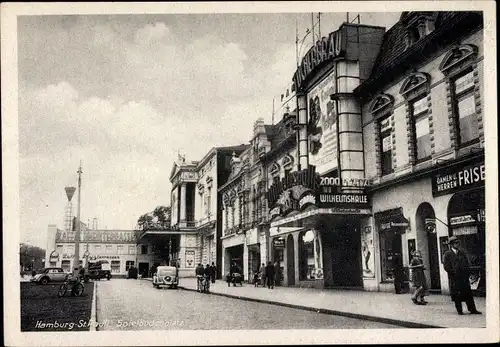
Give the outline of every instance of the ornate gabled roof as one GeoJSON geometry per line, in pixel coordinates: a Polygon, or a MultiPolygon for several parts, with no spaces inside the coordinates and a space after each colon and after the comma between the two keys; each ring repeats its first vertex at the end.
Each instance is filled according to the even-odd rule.
{"type": "MultiPolygon", "coordinates": [[[[435,28],[431,33],[414,43],[411,47],[407,47],[406,37],[409,23],[412,17],[419,14],[413,12],[403,13],[399,21],[385,33],[382,44],[369,78],[362,83],[355,91],[364,95],[364,91],[377,90],[379,85],[387,83],[396,78],[406,69],[419,64],[426,59],[437,50],[443,49],[443,46],[451,43],[460,37],[482,26],[483,18],[481,12],[466,11],[442,11],[433,14],[435,20],[434,24],[435,28]]],[[[429,16],[429,12],[424,12],[423,15],[429,16]]]]}

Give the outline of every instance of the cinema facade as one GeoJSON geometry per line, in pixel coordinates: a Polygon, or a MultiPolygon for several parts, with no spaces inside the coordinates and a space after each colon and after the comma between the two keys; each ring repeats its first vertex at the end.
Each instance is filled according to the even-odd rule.
{"type": "Polygon", "coordinates": [[[429,287],[436,292],[449,293],[447,274],[442,267],[442,255],[448,248],[446,243],[450,235],[458,236],[469,255],[472,267],[471,285],[477,295],[485,294],[485,180],[483,110],[483,47],[481,14],[469,12],[404,12],[398,22],[386,32],[384,28],[344,23],[339,29],[321,41],[306,54],[294,77],[295,96],[291,103],[295,120],[294,170],[272,176],[271,169],[278,166],[281,155],[266,156],[268,217],[270,234],[270,260],[281,264],[283,285],[325,288],[352,287],[375,291],[394,291],[395,260],[399,259],[407,275],[412,252],[417,249],[423,253],[429,287]]]}

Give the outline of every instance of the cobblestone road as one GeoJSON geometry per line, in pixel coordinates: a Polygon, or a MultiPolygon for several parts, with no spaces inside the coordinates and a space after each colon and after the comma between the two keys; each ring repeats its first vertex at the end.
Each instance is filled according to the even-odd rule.
{"type": "Polygon", "coordinates": [[[99,281],[97,288],[97,312],[98,330],[162,330],[179,329],[188,330],[211,329],[215,330],[230,329],[288,329],[377,328],[399,328],[396,326],[368,321],[311,312],[302,310],[240,300],[182,290],[160,289],[153,288],[151,282],[144,280],[113,279],[109,281],[99,281]]]}

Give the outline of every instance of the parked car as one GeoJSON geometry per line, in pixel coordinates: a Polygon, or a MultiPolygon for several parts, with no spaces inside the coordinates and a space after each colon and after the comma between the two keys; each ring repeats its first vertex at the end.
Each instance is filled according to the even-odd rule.
{"type": "Polygon", "coordinates": [[[169,266],[157,266],[156,272],[153,276],[153,287],[159,288],[162,286],[169,286],[169,288],[177,288],[179,282],[178,271],[177,267],[169,266]]]}
{"type": "Polygon", "coordinates": [[[85,273],[85,277],[89,278],[93,280],[101,280],[99,279],[105,278],[109,281],[112,277],[111,272],[111,268],[110,263],[106,260],[100,260],[94,263],[89,263],[88,269],[85,273]]]}
{"type": "Polygon", "coordinates": [[[45,268],[38,273],[34,276],[32,277],[30,281],[39,284],[46,284],[50,282],[64,282],[69,272],[65,272],[62,268],[58,268],[55,267],[51,268],[45,268]]]}

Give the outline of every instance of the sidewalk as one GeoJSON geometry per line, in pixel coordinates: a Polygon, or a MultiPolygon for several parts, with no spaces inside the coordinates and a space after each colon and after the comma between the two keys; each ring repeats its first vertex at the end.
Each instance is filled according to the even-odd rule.
{"type": "MultiPolygon", "coordinates": [[[[276,287],[272,289],[260,287],[256,288],[250,284],[243,284],[243,287],[228,287],[226,282],[218,281],[210,286],[210,294],[284,306],[361,319],[371,320],[413,328],[438,327],[452,327],[477,328],[486,327],[486,298],[475,298],[477,308],[483,315],[469,315],[464,302],[464,316],[459,316],[456,312],[453,303],[448,295],[431,295],[426,298],[429,304],[425,306],[417,306],[411,302],[409,294],[396,295],[392,293],[345,290],[324,290],[307,288],[283,287],[276,287]]],[[[181,278],[179,288],[196,291],[196,278],[181,278]]]]}

